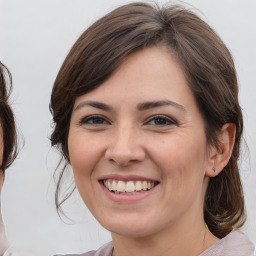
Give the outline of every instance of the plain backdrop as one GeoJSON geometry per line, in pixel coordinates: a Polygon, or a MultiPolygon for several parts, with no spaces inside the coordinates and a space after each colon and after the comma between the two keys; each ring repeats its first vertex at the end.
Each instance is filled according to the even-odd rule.
{"type": "MultiPolygon", "coordinates": [[[[48,106],[52,86],[59,69],[70,48],[81,33],[93,22],[109,11],[118,6],[129,1],[119,0],[0,0],[0,59],[8,66],[12,73],[14,85],[12,100],[18,126],[25,140],[25,144],[14,166],[7,170],[2,199],[3,214],[9,240],[15,246],[29,250],[39,255],[52,255],[57,252],[62,253],[72,252],[77,253],[93,249],[110,240],[110,235],[95,221],[81,201],[77,191],[65,206],[65,210],[72,221],[64,218],[65,224],[57,215],[54,204],[54,193],[55,185],[52,178],[54,170],[59,158],[58,153],[50,147],[51,117],[48,106]]],[[[243,179],[247,209],[248,220],[243,230],[255,244],[256,242],[256,130],[256,63],[256,0],[194,0],[187,2],[196,8],[196,12],[214,28],[230,49],[234,57],[238,73],[240,90],[240,100],[243,110],[245,122],[245,137],[249,149],[244,151],[241,161],[241,175],[243,179]]]]}

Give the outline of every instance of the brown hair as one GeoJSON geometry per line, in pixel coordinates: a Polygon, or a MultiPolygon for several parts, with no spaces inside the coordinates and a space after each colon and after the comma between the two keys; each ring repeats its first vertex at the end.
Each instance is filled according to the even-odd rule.
{"type": "Polygon", "coordinates": [[[3,134],[3,160],[0,165],[1,171],[5,172],[5,171],[13,162],[17,155],[17,135],[16,131],[14,115],[10,106],[9,102],[9,98],[12,88],[12,78],[11,74],[7,68],[0,62],[0,123],[2,128],[3,134]]]}
{"type": "Polygon", "coordinates": [[[244,200],[238,167],[238,160],[243,124],[242,115],[238,100],[238,88],[236,72],[231,54],[225,45],[212,28],[191,11],[177,5],[164,7],[139,2],[121,6],[97,21],[84,32],[72,47],[61,68],[55,81],[52,93],[50,107],[55,125],[51,138],[52,145],[58,147],[66,161],[59,178],[56,193],[57,208],[70,196],[66,196],[64,200],[59,201],[59,189],[65,168],[69,163],[68,141],[69,126],[72,109],[76,97],[85,94],[99,86],[105,81],[128,55],[142,48],[159,45],[165,45],[176,54],[186,74],[188,83],[192,91],[205,122],[205,131],[209,145],[218,146],[218,135],[222,126],[226,123],[234,123],[236,127],[236,135],[234,148],[229,162],[222,172],[216,177],[210,179],[205,198],[204,214],[205,220],[211,232],[219,238],[226,236],[233,228],[242,226],[245,219],[244,200]]]}

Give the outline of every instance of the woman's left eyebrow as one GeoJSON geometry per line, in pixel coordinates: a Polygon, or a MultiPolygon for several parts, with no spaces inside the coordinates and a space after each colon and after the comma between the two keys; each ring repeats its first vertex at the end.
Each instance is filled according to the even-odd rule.
{"type": "Polygon", "coordinates": [[[165,106],[171,106],[180,110],[183,112],[187,112],[186,111],[185,107],[173,101],[167,100],[163,100],[159,101],[154,101],[146,102],[138,104],[137,108],[141,111],[151,109],[151,108],[155,108],[165,106]]]}

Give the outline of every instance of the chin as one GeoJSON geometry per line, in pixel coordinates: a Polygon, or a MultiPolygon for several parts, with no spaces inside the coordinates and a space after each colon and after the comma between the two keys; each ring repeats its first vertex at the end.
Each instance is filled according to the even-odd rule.
{"type": "Polygon", "coordinates": [[[137,216],[136,219],[127,217],[126,218],[122,217],[116,217],[112,220],[108,219],[109,220],[99,220],[100,224],[106,229],[110,231],[110,232],[121,236],[137,238],[149,236],[156,232],[156,226],[155,228],[149,225],[149,223],[154,223],[146,218],[142,218],[144,219],[142,220],[141,216],[137,216]]]}
{"type": "Polygon", "coordinates": [[[128,237],[133,238],[139,238],[146,237],[152,235],[152,231],[151,233],[148,227],[135,227],[130,225],[128,226],[122,226],[106,228],[108,230],[112,233],[116,234],[120,236],[128,237]]]}

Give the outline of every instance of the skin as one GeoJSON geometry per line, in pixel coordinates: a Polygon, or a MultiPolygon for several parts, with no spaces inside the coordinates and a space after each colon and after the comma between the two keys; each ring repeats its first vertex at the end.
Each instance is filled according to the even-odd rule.
{"type": "MultiPolygon", "coordinates": [[[[9,245],[9,243],[6,236],[5,231],[3,220],[1,214],[1,206],[0,207],[0,255],[1,255],[8,249],[9,245]]],[[[1,197],[1,192],[3,184],[3,176],[1,171],[0,174],[0,195],[1,197]]],[[[0,199],[0,204],[1,204],[1,200],[0,199]]]]}
{"type": "Polygon", "coordinates": [[[70,160],[78,189],[85,203],[97,220],[107,229],[111,231],[116,255],[173,255],[177,256],[198,255],[219,240],[208,229],[204,221],[203,214],[204,195],[210,178],[218,174],[228,162],[234,142],[233,138],[235,132],[234,125],[228,124],[223,127],[220,136],[221,145],[218,150],[207,144],[205,135],[204,122],[180,65],[174,55],[164,47],[151,47],[139,51],[129,56],[105,82],[94,90],[77,98],[75,102],[71,118],[68,142],[70,160]],[[130,179],[138,176],[142,179],[153,180],[159,183],[145,198],[132,202],[123,201],[117,202],[110,199],[106,194],[99,180],[111,176],[130,179]],[[161,102],[160,106],[149,104],[143,108],[145,102],[161,102]],[[100,104],[91,104],[92,101],[105,104],[104,110],[100,104]],[[95,119],[92,115],[98,115],[95,119]]]}
{"type": "MultiPolygon", "coordinates": [[[[9,246],[9,243],[6,236],[5,231],[4,225],[1,213],[1,192],[3,184],[3,173],[0,169],[0,255],[1,255],[6,251],[9,246]]],[[[2,128],[0,126],[0,139],[1,137],[0,144],[0,161],[2,164],[3,152],[3,139],[2,141],[3,136],[2,132],[2,128]]]]}

